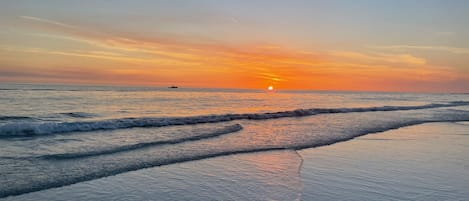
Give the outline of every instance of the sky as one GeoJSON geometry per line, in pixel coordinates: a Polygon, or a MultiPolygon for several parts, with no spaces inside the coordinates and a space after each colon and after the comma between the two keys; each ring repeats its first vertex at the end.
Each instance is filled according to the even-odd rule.
{"type": "Polygon", "coordinates": [[[1,0],[0,5],[0,83],[45,83],[150,86],[167,86],[263,89],[273,85],[276,89],[312,90],[393,91],[418,92],[469,92],[469,1],[463,0],[440,1],[402,0],[298,0],[286,1],[264,0],[189,0],[169,1],[137,0],[133,1],[115,0],[100,1],[92,0],[73,1],[69,0],[1,0]]]}

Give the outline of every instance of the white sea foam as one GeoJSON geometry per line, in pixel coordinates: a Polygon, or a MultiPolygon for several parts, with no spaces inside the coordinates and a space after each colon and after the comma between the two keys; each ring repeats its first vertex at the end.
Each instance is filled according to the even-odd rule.
{"type": "Polygon", "coordinates": [[[234,124],[219,128],[215,128],[202,131],[202,133],[195,133],[191,136],[182,138],[176,138],[165,140],[159,140],[147,142],[143,142],[134,144],[126,145],[116,147],[80,152],[71,152],[67,153],[53,154],[41,156],[38,158],[58,160],[72,159],[95,156],[108,154],[112,154],[127,151],[129,151],[152,146],[168,145],[186,142],[200,140],[219,136],[236,132],[242,130],[243,127],[239,124],[234,124]]]}
{"type": "Polygon", "coordinates": [[[82,132],[100,130],[108,130],[128,128],[139,127],[158,127],[178,125],[189,125],[203,123],[211,123],[222,122],[245,119],[261,120],[290,117],[298,117],[315,115],[320,114],[345,113],[358,112],[392,111],[407,110],[414,110],[435,108],[459,106],[469,105],[468,101],[454,101],[456,102],[427,104],[418,106],[389,106],[373,107],[351,108],[322,108],[300,109],[289,111],[285,111],[262,113],[228,114],[184,117],[154,118],[149,117],[141,118],[128,118],[92,121],[64,122],[20,122],[7,124],[0,127],[0,137],[12,137],[42,135],[73,132],[82,132]]]}
{"type": "Polygon", "coordinates": [[[462,94],[359,93],[339,92],[263,93],[248,91],[202,90],[141,90],[108,88],[71,90],[66,87],[41,87],[58,89],[53,91],[27,90],[0,90],[0,171],[0,197],[20,194],[63,186],[144,168],[233,154],[283,149],[294,150],[331,144],[367,134],[428,122],[456,122],[469,120],[469,96],[462,94]],[[295,110],[291,108],[312,108],[295,110]]]}
{"type": "Polygon", "coordinates": [[[27,159],[21,158],[2,159],[7,164],[16,164],[12,166],[5,166],[3,171],[24,171],[14,177],[7,177],[3,184],[0,184],[0,197],[3,197],[68,185],[80,182],[140,169],[145,168],[227,155],[265,151],[290,149],[295,150],[328,145],[343,141],[349,140],[362,135],[390,130],[408,126],[431,122],[450,122],[469,121],[469,113],[464,111],[435,110],[424,113],[409,110],[404,118],[400,112],[382,112],[374,114],[339,114],[331,115],[334,122],[325,115],[317,118],[306,118],[300,119],[290,127],[284,124],[289,120],[277,119],[260,123],[247,121],[250,125],[240,132],[233,135],[226,135],[224,139],[212,138],[214,137],[241,130],[241,125],[236,124],[217,129],[212,132],[207,133],[200,139],[195,138],[191,141],[176,138],[166,142],[168,146],[157,146],[159,142],[139,145],[135,144],[125,145],[113,150],[98,150],[86,153],[72,153],[48,157],[27,159]],[[34,169],[40,168],[40,172],[27,169],[16,169],[20,167],[28,167],[34,169]],[[268,122],[272,124],[265,130],[261,130],[268,122]],[[274,140],[282,136],[287,138],[283,140],[274,140]],[[274,135],[280,131],[282,135],[274,135]]]}

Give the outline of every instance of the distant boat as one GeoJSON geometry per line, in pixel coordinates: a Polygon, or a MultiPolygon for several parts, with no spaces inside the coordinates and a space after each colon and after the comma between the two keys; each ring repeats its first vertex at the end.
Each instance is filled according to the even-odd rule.
{"type": "Polygon", "coordinates": [[[171,88],[174,89],[179,87],[177,86],[173,86],[175,85],[169,87],[167,88],[171,88]]]}

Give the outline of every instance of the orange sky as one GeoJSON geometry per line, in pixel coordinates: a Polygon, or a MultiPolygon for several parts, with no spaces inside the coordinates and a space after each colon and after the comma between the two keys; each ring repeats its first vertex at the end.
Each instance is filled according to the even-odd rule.
{"type": "MultiPolygon", "coordinates": [[[[300,44],[297,39],[286,37],[259,37],[259,29],[253,29],[253,37],[246,36],[245,29],[251,25],[242,26],[242,37],[225,39],[204,34],[193,34],[194,30],[167,33],[161,32],[130,31],[124,27],[106,26],[85,23],[70,18],[56,19],[25,15],[14,12],[2,22],[5,31],[0,33],[0,82],[29,82],[160,86],[176,85],[192,87],[239,88],[263,89],[272,84],[277,89],[389,91],[467,92],[469,83],[469,70],[465,66],[469,49],[448,46],[368,45],[327,44],[318,42],[318,46],[300,44]],[[441,54],[433,57],[437,53],[441,54]]],[[[239,20],[231,20],[239,26],[239,20]]]]}

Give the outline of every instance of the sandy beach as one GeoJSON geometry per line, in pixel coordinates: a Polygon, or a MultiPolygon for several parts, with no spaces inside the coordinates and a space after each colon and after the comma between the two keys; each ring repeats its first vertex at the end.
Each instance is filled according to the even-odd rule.
{"type": "Polygon", "coordinates": [[[432,123],[406,127],[381,133],[371,134],[348,141],[322,147],[300,150],[296,152],[291,150],[262,152],[226,156],[145,169],[68,186],[41,191],[8,198],[3,200],[171,200],[341,200],[463,200],[469,198],[469,172],[466,171],[469,164],[465,157],[469,154],[468,142],[469,125],[466,121],[455,123],[432,123]]]}

